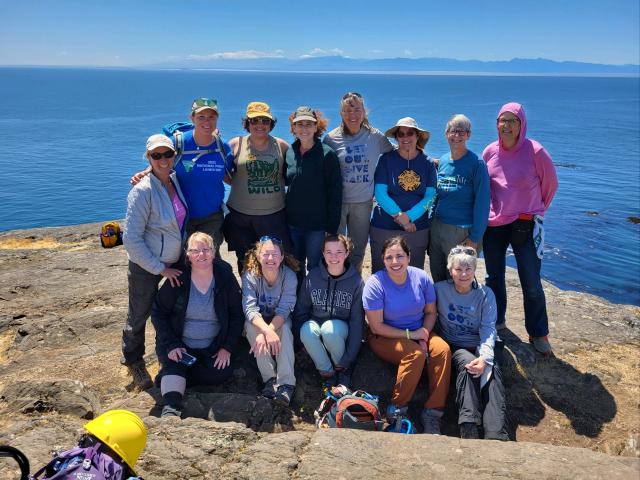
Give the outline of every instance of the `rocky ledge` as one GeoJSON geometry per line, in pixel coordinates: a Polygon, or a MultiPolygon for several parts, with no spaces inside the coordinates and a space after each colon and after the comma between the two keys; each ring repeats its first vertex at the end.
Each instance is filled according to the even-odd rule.
{"type": "MultiPolygon", "coordinates": [[[[459,478],[638,478],[640,474],[640,417],[639,412],[640,308],[614,304],[587,294],[564,291],[545,283],[555,357],[545,361],[529,346],[524,328],[519,282],[515,270],[508,273],[509,306],[504,369],[512,442],[459,440],[453,409],[447,411],[441,437],[314,429],[312,412],[321,399],[319,379],[309,358],[300,352],[296,360],[298,387],[291,408],[281,409],[259,396],[258,372],[245,344],[236,355],[234,376],[226,385],[187,391],[184,420],[158,418],[159,390],[135,391],[124,368],[119,366],[120,332],[127,311],[126,255],[122,247],[101,249],[98,238],[99,224],[0,233],[0,443],[23,449],[35,468],[47,462],[52,451],[73,446],[87,420],[110,408],[127,408],[142,416],[149,430],[149,441],[137,466],[146,479],[267,478],[459,478]]],[[[383,408],[394,381],[394,368],[381,362],[364,346],[352,379],[356,385],[381,396],[383,408]]],[[[152,374],[158,370],[152,326],[147,330],[147,363],[152,374]]],[[[427,386],[424,378],[409,413],[417,417],[427,386]]],[[[0,459],[0,478],[18,478],[10,461],[0,459]]],[[[223,249],[221,254],[233,264],[234,257],[223,249]]]]}

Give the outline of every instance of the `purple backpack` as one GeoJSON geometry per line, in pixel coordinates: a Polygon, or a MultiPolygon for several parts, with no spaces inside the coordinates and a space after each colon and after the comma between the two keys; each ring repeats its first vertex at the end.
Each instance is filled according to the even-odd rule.
{"type": "Polygon", "coordinates": [[[110,457],[104,453],[99,451],[101,444],[97,443],[94,445],[86,448],[78,447],[56,454],[51,461],[32,476],[28,477],[32,480],[125,480],[125,469],[110,457]]]}

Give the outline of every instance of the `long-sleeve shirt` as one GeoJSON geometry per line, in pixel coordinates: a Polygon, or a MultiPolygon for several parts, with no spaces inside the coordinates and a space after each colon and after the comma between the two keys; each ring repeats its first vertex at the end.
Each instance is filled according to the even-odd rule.
{"type": "Polygon", "coordinates": [[[439,159],[437,175],[437,206],[435,212],[435,216],[444,223],[470,229],[469,239],[477,243],[481,240],[488,223],[489,205],[489,178],[486,165],[475,153],[468,151],[464,156],[454,161],[449,152],[439,159]]]}
{"type": "Polygon", "coordinates": [[[259,314],[265,322],[269,323],[275,315],[281,315],[287,323],[291,321],[290,317],[296,302],[297,277],[293,271],[285,266],[281,266],[278,277],[274,285],[269,286],[264,277],[248,272],[242,273],[242,304],[246,320],[250,322],[259,314]]]}
{"type": "Polygon", "coordinates": [[[479,285],[466,294],[461,294],[456,291],[453,283],[447,279],[436,283],[435,288],[437,300],[438,326],[440,334],[447,343],[466,348],[477,349],[478,356],[483,357],[487,364],[493,365],[494,351],[496,336],[496,330],[495,326],[497,315],[495,297],[491,289],[483,285],[479,285]]]}

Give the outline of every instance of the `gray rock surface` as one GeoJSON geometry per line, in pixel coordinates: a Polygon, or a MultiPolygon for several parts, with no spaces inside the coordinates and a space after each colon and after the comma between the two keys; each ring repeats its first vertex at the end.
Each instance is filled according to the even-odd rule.
{"type": "MultiPolygon", "coordinates": [[[[291,409],[283,409],[257,396],[260,386],[258,371],[244,342],[234,357],[234,377],[224,385],[189,390],[185,399],[185,419],[158,419],[159,390],[136,391],[119,361],[120,333],[127,309],[126,255],[122,247],[106,250],[99,247],[97,224],[0,233],[0,443],[22,448],[36,467],[45,464],[52,450],[71,448],[83,431],[84,419],[113,408],[127,408],[141,415],[149,429],[149,441],[138,465],[145,478],[397,478],[456,478],[473,474],[474,478],[594,478],[639,478],[640,432],[638,404],[640,353],[639,308],[613,304],[586,294],[562,291],[545,283],[555,357],[545,361],[529,346],[524,328],[520,289],[516,273],[508,271],[508,331],[502,335],[505,342],[504,374],[513,442],[459,441],[454,408],[446,410],[442,437],[393,435],[345,431],[314,431],[312,414],[321,397],[319,379],[308,356],[301,351],[296,358],[297,389],[291,409]]],[[[379,395],[384,408],[395,378],[395,368],[381,361],[364,345],[352,379],[357,386],[379,395]]],[[[153,327],[148,326],[146,363],[153,375],[159,369],[153,350],[153,327]]],[[[415,421],[426,395],[427,384],[424,378],[409,409],[415,421]]],[[[12,478],[10,463],[0,458],[0,479],[12,478]]],[[[235,258],[223,249],[222,254],[233,266],[235,258]]]]}

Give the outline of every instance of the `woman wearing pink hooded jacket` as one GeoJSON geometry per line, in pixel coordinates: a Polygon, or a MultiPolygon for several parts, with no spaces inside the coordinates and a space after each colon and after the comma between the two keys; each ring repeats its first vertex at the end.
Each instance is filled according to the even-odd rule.
{"type": "Polygon", "coordinates": [[[490,181],[490,202],[489,223],[483,239],[487,275],[486,282],[495,295],[498,313],[496,326],[499,330],[505,328],[506,296],[505,273],[505,255],[509,244],[513,249],[523,293],[526,329],[533,347],[546,356],[551,355],[551,347],[548,340],[548,320],[545,297],[540,276],[543,237],[542,220],[558,188],[557,175],[551,158],[541,144],[526,137],[527,123],[523,106],[517,103],[507,103],[500,110],[497,120],[498,140],[487,146],[482,155],[487,165],[490,181]]]}

